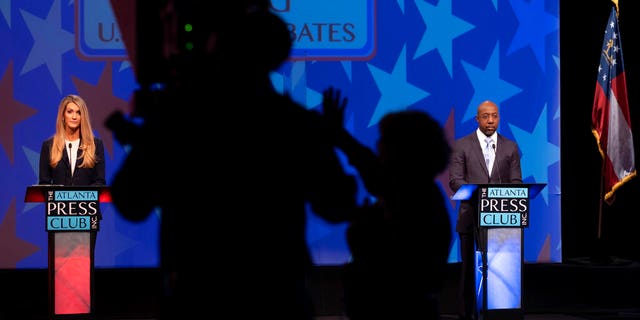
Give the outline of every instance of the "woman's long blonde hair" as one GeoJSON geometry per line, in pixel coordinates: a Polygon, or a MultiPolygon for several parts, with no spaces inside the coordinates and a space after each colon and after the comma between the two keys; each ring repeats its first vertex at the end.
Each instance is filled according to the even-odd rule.
{"type": "Polygon", "coordinates": [[[96,159],[95,153],[96,149],[93,132],[90,120],[88,108],[85,101],[78,95],[71,94],[64,97],[59,103],[56,121],[56,129],[53,138],[52,148],[50,154],[50,165],[55,168],[62,158],[65,147],[65,128],[66,128],[64,115],[67,104],[73,102],[79,107],[81,115],[80,128],[80,145],[79,147],[82,152],[80,156],[82,162],[79,167],[86,168],[92,168],[101,159],[96,159]]]}

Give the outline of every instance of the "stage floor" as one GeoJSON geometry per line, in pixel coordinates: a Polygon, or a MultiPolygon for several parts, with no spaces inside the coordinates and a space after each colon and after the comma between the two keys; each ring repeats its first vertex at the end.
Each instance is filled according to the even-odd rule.
{"type": "MultiPolygon", "coordinates": [[[[586,259],[575,259],[567,263],[539,264],[525,264],[523,278],[523,302],[524,320],[603,320],[640,319],[640,263],[614,258],[609,264],[595,264],[586,259]]],[[[97,269],[95,273],[94,320],[150,320],[157,319],[159,271],[153,268],[119,269],[97,269]]],[[[2,284],[0,319],[33,320],[48,319],[48,289],[47,270],[6,270],[0,270],[0,280],[2,284]]],[[[318,320],[349,320],[343,314],[341,300],[340,266],[315,267],[310,286],[316,308],[318,320]]],[[[455,319],[455,300],[459,264],[450,264],[446,285],[441,297],[442,320],[455,319]]],[[[277,319],[277,315],[265,315],[265,317],[277,319]]]]}

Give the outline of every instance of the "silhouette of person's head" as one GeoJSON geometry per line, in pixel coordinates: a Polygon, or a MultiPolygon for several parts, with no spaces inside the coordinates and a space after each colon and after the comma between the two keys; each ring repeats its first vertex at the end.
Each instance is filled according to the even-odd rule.
{"type": "Polygon", "coordinates": [[[279,68],[288,59],[292,46],[292,38],[285,22],[278,16],[268,10],[258,8],[247,12],[243,15],[241,20],[236,22],[233,27],[220,32],[217,41],[217,49],[222,58],[221,63],[232,61],[236,63],[233,67],[254,74],[266,74],[279,68]]]}
{"type": "Polygon", "coordinates": [[[405,110],[386,114],[379,123],[380,136],[378,142],[378,153],[383,166],[393,173],[414,173],[434,177],[447,167],[451,150],[440,124],[427,113],[419,110],[405,110]]]}
{"type": "Polygon", "coordinates": [[[292,45],[292,40],[286,23],[270,10],[270,2],[266,0],[244,0],[222,1],[196,0],[166,0],[164,6],[160,11],[163,28],[163,57],[167,63],[158,68],[168,68],[169,77],[177,82],[190,81],[194,74],[200,74],[210,68],[217,68],[216,72],[238,70],[255,74],[265,74],[276,69],[288,58],[292,45]],[[189,28],[188,33],[184,28],[189,28]]]}

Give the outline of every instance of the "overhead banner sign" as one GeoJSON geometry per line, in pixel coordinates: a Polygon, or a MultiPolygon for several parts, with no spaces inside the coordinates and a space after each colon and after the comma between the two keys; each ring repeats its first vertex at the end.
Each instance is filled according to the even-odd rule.
{"type": "Polygon", "coordinates": [[[375,17],[376,5],[376,0],[337,0],[307,1],[285,0],[271,0],[271,10],[280,16],[287,24],[293,40],[293,47],[290,59],[297,60],[365,60],[373,57],[376,50],[376,21],[375,17]]]}
{"type": "MultiPolygon", "coordinates": [[[[318,0],[314,1],[278,0],[270,0],[270,10],[279,16],[286,22],[293,41],[293,46],[290,56],[290,60],[367,60],[374,57],[376,49],[376,0],[318,0]]],[[[77,0],[77,6],[75,23],[77,24],[76,41],[76,50],[78,55],[86,59],[127,59],[127,54],[120,30],[109,0],[77,0]]]]}

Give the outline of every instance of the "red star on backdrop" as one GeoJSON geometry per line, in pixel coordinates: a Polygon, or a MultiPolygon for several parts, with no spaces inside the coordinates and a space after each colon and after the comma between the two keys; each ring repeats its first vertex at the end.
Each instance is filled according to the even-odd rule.
{"type": "Polygon", "coordinates": [[[14,87],[13,76],[13,61],[10,61],[5,73],[0,80],[0,141],[12,165],[14,161],[14,126],[24,120],[34,115],[37,111],[34,109],[13,99],[13,91],[14,87]]]}
{"type": "Polygon", "coordinates": [[[15,269],[18,262],[40,250],[40,248],[32,244],[17,237],[15,227],[16,229],[16,202],[14,197],[8,210],[4,216],[4,220],[0,224],[0,253],[0,269],[15,269]]]}
{"type": "Polygon", "coordinates": [[[84,98],[87,103],[89,110],[93,128],[97,133],[99,137],[103,140],[107,153],[113,157],[113,148],[114,140],[112,132],[105,126],[106,119],[116,111],[120,111],[126,114],[129,107],[128,101],[119,98],[113,95],[112,70],[112,62],[107,62],[105,68],[96,85],[93,85],[75,77],[71,77],[78,91],[78,94],[84,98]]]}

